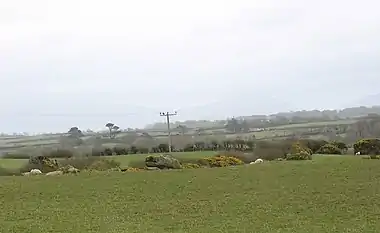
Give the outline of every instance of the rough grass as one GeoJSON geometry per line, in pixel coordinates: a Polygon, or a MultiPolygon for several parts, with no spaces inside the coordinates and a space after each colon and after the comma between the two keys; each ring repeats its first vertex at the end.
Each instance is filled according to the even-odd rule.
{"type": "Polygon", "coordinates": [[[0,167],[11,169],[16,169],[21,167],[26,163],[28,162],[28,159],[6,159],[0,158],[0,167]]]}
{"type": "Polygon", "coordinates": [[[194,169],[175,171],[85,173],[75,176],[47,177],[1,177],[0,188],[1,205],[0,220],[1,232],[26,232],[30,233],[69,232],[106,232],[110,233],[123,232],[253,232],[268,233],[279,232],[284,233],[363,232],[367,233],[380,231],[380,223],[377,218],[380,213],[380,168],[380,160],[366,160],[352,156],[328,157],[321,156],[312,161],[297,161],[273,162],[229,168],[194,169]]]}

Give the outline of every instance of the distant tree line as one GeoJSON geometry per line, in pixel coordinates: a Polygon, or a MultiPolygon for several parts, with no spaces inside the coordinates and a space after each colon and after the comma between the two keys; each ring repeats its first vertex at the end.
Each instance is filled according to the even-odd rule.
{"type": "MultiPolygon", "coordinates": [[[[351,119],[366,116],[370,114],[376,114],[380,115],[380,106],[367,107],[362,106],[358,107],[347,108],[340,110],[314,110],[306,111],[306,110],[290,112],[282,112],[270,115],[259,115],[245,116],[224,120],[217,120],[213,121],[201,120],[200,121],[190,120],[182,122],[177,122],[170,124],[173,129],[181,125],[194,129],[197,128],[209,129],[214,128],[222,128],[226,126],[226,124],[234,124],[235,121],[248,123],[251,128],[262,128],[280,125],[293,124],[327,121],[333,121],[343,119],[351,119]]],[[[166,130],[166,123],[156,123],[152,125],[148,125],[145,129],[150,130],[166,130]]],[[[238,129],[228,125],[229,129],[233,130],[238,129]]]]}

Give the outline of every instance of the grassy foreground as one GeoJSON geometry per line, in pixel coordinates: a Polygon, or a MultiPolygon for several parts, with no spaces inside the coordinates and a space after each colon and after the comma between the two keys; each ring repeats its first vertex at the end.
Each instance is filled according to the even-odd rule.
{"type": "Polygon", "coordinates": [[[173,171],[95,173],[95,174],[84,173],[77,176],[37,177],[0,177],[0,204],[2,208],[0,215],[0,232],[34,233],[63,232],[77,233],[94,232],[120,233],[125,232],[260,232],[302,233],[313,232],[317,233],[328,232],[380,232],[380,223],[378,219],[380,214],[380,161],[341,156],[342,157],[319,157],[312,161],[271,162],[238,167],[173,171]]]}

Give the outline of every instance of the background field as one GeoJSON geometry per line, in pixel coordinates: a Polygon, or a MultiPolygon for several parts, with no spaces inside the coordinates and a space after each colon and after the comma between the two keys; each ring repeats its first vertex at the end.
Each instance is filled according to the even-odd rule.
{"type": "MultiPolygon", "coordinates": [[[[117,156],[106,156],[105,158],[119,162],[121,167],[126,167],[131,163],[139,163],[144,164],[145,159],[148,154],[131,154],[133,155],[117,156]]],[[[173,153],[174,157],[181,159],[182,161],[186,161],[188,159],[193,159],[202,158],[214,155],[218,152],[209,151],[205,151],[203,152],[181,152],[173,153]]],[[[13,169],[14,168],[19,168],[24,164],[28,162],[28,159],[14,159],[0,158],[0,167],[13,169]]],[[[58,161],[60,160],[59,158],[58,161]]]]}
{"type": "Polygon", "coordinates": [[[380,212],[379,184],[380,172],[380,160],[366,160],[352,156],[315,156],[313,161],[268,162],[263,164],[224,168],[215,168],[173,171],[133,172],[122,173],[112,172],[92,174],[84,173],[77,176],[45,177],[1,177],[0,191],[2,211],[0,213],[1,232],[112,232],[264,232],[314,233],[330,232],[379,232],[380,226],[378,219],[380,212]]]}
{"type": "MultiPolygon", "coordinates": [[[[321,110],[299,111],[266,115],[260,115],[244,116],[222,120],[209,121],[205,120],[177,122],[171,122],[172,140],[174,148],[182,150],[190,144],[201,142],[208,144],[215,141],[222,143],[227,140],[241,139],[248,140],[281,140],[290,138],[331,140],[341,141],[350,145],[360,138],[369,137],[380,137],[380,106],[372,107],[356,107],[339,110],[321,110]]],[[[126,128],[125,122],[113,122],[119,127],[117,132],[112,138],[104,122],[104,131],[95,132],[90,130],[83,130],[80,125],[68,126],[67,132],[35,135],[16,134],[0,136],[0,154],[11,153],[26,154],[30,155],[41,154],[41,150],[48,148],[58,148],[73,149],[79,154],[84,154],[96,147],[110,148],[117,147],[129,148],[134,147],[149,149],[168,142],[167,135],[167,125],[163,122],[150,125],[143,129],[126,128]],[[71,128],[80,129],[82,133],[75,139],[68,137],[71,128]]]]}
{"type": "MultiPolygon", "coordinates": [[[[67,134],[54,134],[30,136],[4,136],[0,137],[0,153],[25,153],[34,154],[38,153],[45,148],[78,148],[78,151],[87,151],[95,146],[110,147],[118,146],[121,147],[129,147],[133,146],[149,148],[163,143],[167,143],[167,132],[161,130],[160,132],[147,130],[144,134],[134,132],[121,132],[113,139],[108,138],[107,132],[93,133],[86,134],[81,139],[82,143],[78,145],[67,140],[67,134]]],[[[205,130],[201,133],[197,133],[191,130],[185,134],[174,132],[172,136],[172,141],[175,148],[182,148],[188,144],[199,142],[207,142],[216,141],[221,142],[225,140],[229,140],[238,138],[249,139],[253,137],[257,140],[279,140],[291,137],[299,137],[315,139],[324,139],[326,140],[331,139],[333,133],[325,132],[330,127],[335,129],[337,125],[342,126],[351,126],[356,120],[338,120],[340,121],[316,122],[297,124],[283,125],[265,128],[260,131],[233,133],[226,132],[224,129],[220,129],[218,133],[213,130],[205,130]]],[[[336,132],[333,137],[336,138],[342,138],[347,134],[344,132],[336,132]]]]}

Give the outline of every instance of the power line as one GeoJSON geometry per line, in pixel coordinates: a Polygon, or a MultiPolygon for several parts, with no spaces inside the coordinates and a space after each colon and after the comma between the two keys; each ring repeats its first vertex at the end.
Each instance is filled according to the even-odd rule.
{"type": "Polygon", "coordinates": [[[173,116],[177,115],[177,114],[176,110],[174,113],[164,112],[160,112],[160,116],[165,116],[166,118],[167,127],[168,133],[168,139],[169,153],[173,152],[172,151],[172,140],[171,136],[170,121],[170,117],[173,116]]]}
{"type": "Polygon", "coordinates": [[[91,118],[102,117],[110,117],[108,116],[117,117],[136,116],[140,115],[139,114],[135,113],[94,113],[93,114],[89,113],[81,114],[76,113],[72,114],[68,113],[34,113],[36,114],[30,113],[24,113],[20,112],[22,113],[7,113],[3,114],[6,116],[13,117],[87,117],[91,118]]]}

